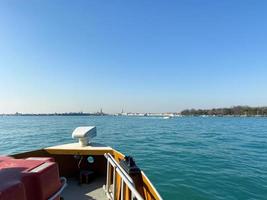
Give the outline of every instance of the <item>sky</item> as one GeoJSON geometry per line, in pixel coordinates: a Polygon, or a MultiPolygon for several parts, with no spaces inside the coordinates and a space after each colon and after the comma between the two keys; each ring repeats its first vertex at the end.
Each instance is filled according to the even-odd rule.
{"type": "Polygon", "coordinates": [[[192,0],[169,1],[159,0],[111,1],[105,0],[77,0],[73,1],[57,0],[32,0],[26,1],[14,0],[6,1],[2,0],[0,4],[0,113],[8,113],[21,112],[25,113],[70,112],[95,112],[102,108],[104,112],[113,113],[119,112],[123,109],[127,112],[176,112],[188,108],[201,108],[228,107],[236,105],[267,106],[267,1],[244,0],[240,1],[192,0]]]}

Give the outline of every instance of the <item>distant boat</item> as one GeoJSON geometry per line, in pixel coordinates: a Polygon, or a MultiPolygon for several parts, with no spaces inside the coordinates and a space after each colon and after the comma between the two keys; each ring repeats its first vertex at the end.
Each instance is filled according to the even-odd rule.
{"type": "Polygon", "coordinates": [[[163,119],[170,119],[172,117],[168,116],[164,116],[163,119]]]}

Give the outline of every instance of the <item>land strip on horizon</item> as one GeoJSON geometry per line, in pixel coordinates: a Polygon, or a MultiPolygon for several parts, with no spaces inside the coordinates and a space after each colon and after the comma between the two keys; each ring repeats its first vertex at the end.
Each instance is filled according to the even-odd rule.
{"type": "Polygon", "coordinates": [[[233,107],[227,108],[223,108],[201,109],[186,109],[180,112],[170,112],[156,113],[148,112],[144,113],[134,112],[123,112],[114,114],[104,113],[102,109],[98,112],[91,113],[89,112],[75,112],[53,113],[21,113],[17,112],[12,114],[6,114],[4,113],[0,114],[0,116],[105,116],[109,115],[126,116],[267,116],[267,107],[260,107],[240,106],[235,106],[233,107]]]}

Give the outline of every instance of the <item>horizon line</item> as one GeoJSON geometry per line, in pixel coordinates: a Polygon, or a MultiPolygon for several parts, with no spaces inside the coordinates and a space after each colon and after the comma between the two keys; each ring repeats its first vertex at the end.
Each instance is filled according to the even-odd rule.
{"type": "Polygon", "coordinates": [[[80,115],[96,115],[94,114],[102,115],[100,114],[106,115],[121,114],[123,113],[134,114],[179,114],[184,111],[187,110],[203,110],[222,109],[229,109],[237,107],[248,108],[267,108],[267,106],[255,106],[241,105],[238,105],[234,106],[222,107],[204,108],[187,108],[183,109],[180,111],[174,111],[156,112],[135,112],[131,111],[127,112],[111,112],[113,113],[107,112],[103,112],[103,110],[101,108],[100,111],[92,112],[85,112],[81,111],[75,112],[77,111],[59,112],[22,112],[4,113],[0,113],[0,115],[80,115]]]}

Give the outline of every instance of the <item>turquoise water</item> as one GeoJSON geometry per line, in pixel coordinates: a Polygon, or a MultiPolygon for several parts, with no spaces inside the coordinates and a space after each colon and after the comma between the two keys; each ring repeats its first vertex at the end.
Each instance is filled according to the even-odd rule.
{"type": "Polygon", "coordinates": [[[38,117],[13,117],[0,117],[0,154],[8,154],[26,151],[53,145],[72,142],[71,133],[75,127],[85,125],[96,125],[98,129],[98,135],[95,141],[114,147],[125,154],[134,156],[137,163],[145,172],[161,194],[164,199],[223,199],[227,200],[244,199],[267,199],[267,118],[208,117],[204,118],[198,117],[184,117],[166,120],[159,118],[137,117],[85,117],[66,117],[60,116],[38,117]]]}

